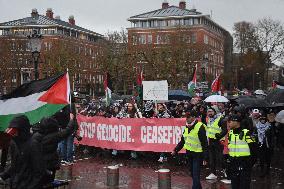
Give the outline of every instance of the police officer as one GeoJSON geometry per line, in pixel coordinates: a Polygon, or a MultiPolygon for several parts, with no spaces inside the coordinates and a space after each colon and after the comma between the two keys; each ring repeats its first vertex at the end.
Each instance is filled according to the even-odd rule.
{"type": "Polygon", "coordinates": [[[223,114],[217,115],[216,111],[213,107],[209,107],[207,110],[207,114],[208,118],[207,123],[207,134],[209,146],[208,148],[209,150],[209,165],[211,173],[210,175],[205,178],[208,179],[217,179],[216,172],[216,168],[217,164],[221,165],[222,164],[223,156],[223,147],[221,143],[220,144],[220,140],[224,140],[224,137],[227,133],[227,126],[226,121],[223,114]]]}
{"type": "Polygon", "coordinates": [[[202,189],[200,181],[200,176],[201,164],[205,165],[207,164],[208,156],[208,147],[206,135],[205,125],[197,120],[198,115],[196,111],[194,110],[190,110],[192,111],[186,113],[186,127],[181,138],[181,140],[176,147],[172,153],[172,155],[174,155],[179,152],[182,148],[184,148],[189,159],[190,167],[191,174],[193,181],[192,189],[202,189]]]}
{"type": "Polygon", "coordinates": [[[252,140],[250,136],[250,131],[241,127],[241,118],[238,114],[234,114],[229,118],[228,125],[229,123],[230,131],[228,137],[229,145],[228,143],[229,153],[229,172],[230,170],[232,189],[250,189],[252,162],[252,153],[254,153],[251,147],[251,142],[252,140]]]}

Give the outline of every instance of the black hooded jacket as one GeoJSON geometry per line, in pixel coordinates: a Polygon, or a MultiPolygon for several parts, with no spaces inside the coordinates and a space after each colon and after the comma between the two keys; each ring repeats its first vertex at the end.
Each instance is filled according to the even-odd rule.
{"type": "Polygon", "coordinates": [[[43,159],[46,169],[52,171],[57,170],[60,168],[60,164],[59,157],[57,151],[57,147],[59,142],[63,140],[67,137],[73,132],[74,128],[74,121],[70,120],[66,128],[61,130],[59,130],[60,126],[56,120],[52,118],[44,118],[39,125],[39,129],[38,132],[34,134],[32,138],[33,138],[38,141],[40,141],[43,147],[43,159]]]}
{"type": "Polygon", "coordinates": [[[14,118],[11,122],[9,128],[18,128],[18,136],[14,137],[11,142],[10,146],[11,158],[11,164],[10,168],[0,175],[3,180],[10,178],[10,189],[38,189],[42,188],[44,178],[46,174],[45,167],[43,162],[42,153],[42,147],[41,143],[37,141],[32,139],[30,132],[30,124],[28,118],[25,116],[21,116],[14,118]]]}

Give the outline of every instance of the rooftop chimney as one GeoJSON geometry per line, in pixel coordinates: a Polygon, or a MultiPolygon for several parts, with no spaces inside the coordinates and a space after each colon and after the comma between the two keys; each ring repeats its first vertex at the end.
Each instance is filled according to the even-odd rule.
{"type": "Polygon", "coordinates": [[[38,13],[37,9],[33,8],[35,9],[32,9],[31,15],[33,18],[38,17],[38,13]]]}
{"type": "Polygon", "coordinates": [[[46,15],[46,17],[48,17],[52,19],[53,19],[53,14],[54,14],[51,8],[47,8],[46,15]]]}
{"type": "Polygon", "coordinates": [[[181,0],[179,3],[179,8],[182,9],[186,9],[186,4],[185,0],[181,0]]]}
{"type": "Polygon", "coordinates": [[[70,15],[69,18],[69,24],[74,25],[75,25],[75,20],[73,15],[70,15]]]}
{"type": "Polygon", "coordinates": [[[167,9],[169,6],[169,4],[167,0],[163,0],[165,1],[162,3],[162,9],[167,9]]]}

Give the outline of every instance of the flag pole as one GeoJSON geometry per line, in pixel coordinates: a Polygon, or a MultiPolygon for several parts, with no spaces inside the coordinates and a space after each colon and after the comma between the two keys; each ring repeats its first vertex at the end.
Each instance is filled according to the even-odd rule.
{"type": "MultiPolygon", "coordinates": [[[[72,112],[72,104],[71,91],[69,91],[69,95],[68,99],[69,98],[70,112],[72,112]]],[[[67,68],[66,70],[67,74],[66,72],[69,84],[69,90],[71,89],[70,86],[70,82],[69,73],[69,69],[67,68]]],[[[73,90],[74,90],[74,89],[73,88],[73,90]]]]}
{"type": "Polygon", "coordinates": [[[156,99],[155,101],[155,106],[156,116],[158,114],[157,101],[156,99]]]}

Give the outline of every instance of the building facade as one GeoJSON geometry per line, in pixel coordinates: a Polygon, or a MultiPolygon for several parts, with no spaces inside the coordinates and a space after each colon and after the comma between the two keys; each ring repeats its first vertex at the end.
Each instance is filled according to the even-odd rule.
{"type": "Polygon", "coordinates": [[[0,63],[1,71],[0,80],[2,87],[1,93],[7,93],[21,84],[34,79],[35,73],[30,42],[27,36],[31,35],[35,31],[41,35],[41,49],[39,61],[39,78],[44,78],[56,73],[69,70],[71,87],[75,91],[83,91],[93,95],[97,92],[103,92],[103,74],[96,57],[100,56],[100,48],[99,41],[103,40],[103,36],[99,34],[76,25],[74,16],[70,16],[67,22],[61,20],[59,16],[55,17],[52,9],[47,9],[45,16],[40,14],[33,8],[31,15],[28,17],[3,23],[0,24],[0,63]]]}
{"type": "MultiPolygon", "coordinates": [[[[170,6],[168,2],[164,1],[160,9],[145,13],[130,17],[127,21],[131,21],[131,26],[128,30],[128,45],[129,53],[131,54],[143,51],[147,51],[151,53],[156,52],[162,49],[165,51],[165,56],[171,53],[171,56],[167,58],[169,64],[173,64],[174,60],[178,58],[183,62],[174,61],[175,67],[177,67],[184,64],[178,69],[163,78],[173,77],[175,74],[180,77],[173,78],[173,82],[178,79],[180,81],[185,84],[188,83],[193,68],[197,63],[199,74],[199,81],[204,80],[212,80],[216,75],[223,74],[232,61],[233,39],[229,32],[213,21],[210,15],[205,15],[199,12],[195,9],[188,9],[186,6],[186,2],[182,0],[179,4],[179,6],[170,6]],[[180,52],[174,54],[173,51],[177,52],[180,47],[180,52]],[[181,70],[183,71],[182,73],[178,72],[181,70]]],[[[134,63],[144,62],[142,63],[153,69],[149,64],[158,64],[144,54],[143,60],[136,59],[134,63]]],[[[162,64],[157,68],[160,69],[167,66],[162,64]]],[[[147,80],[147,68],[145,68],[146,78],[147,80]]],[[[179,85],[175,85],[172,87],[180,87],[179,85]]],[[[160,73],[156,75],[159,79],[160,73]]],[[[176,69],[173,67],[170,71],[176,69]]],[[[161,61],[167,62],[165,59],[161,61]]]]}

